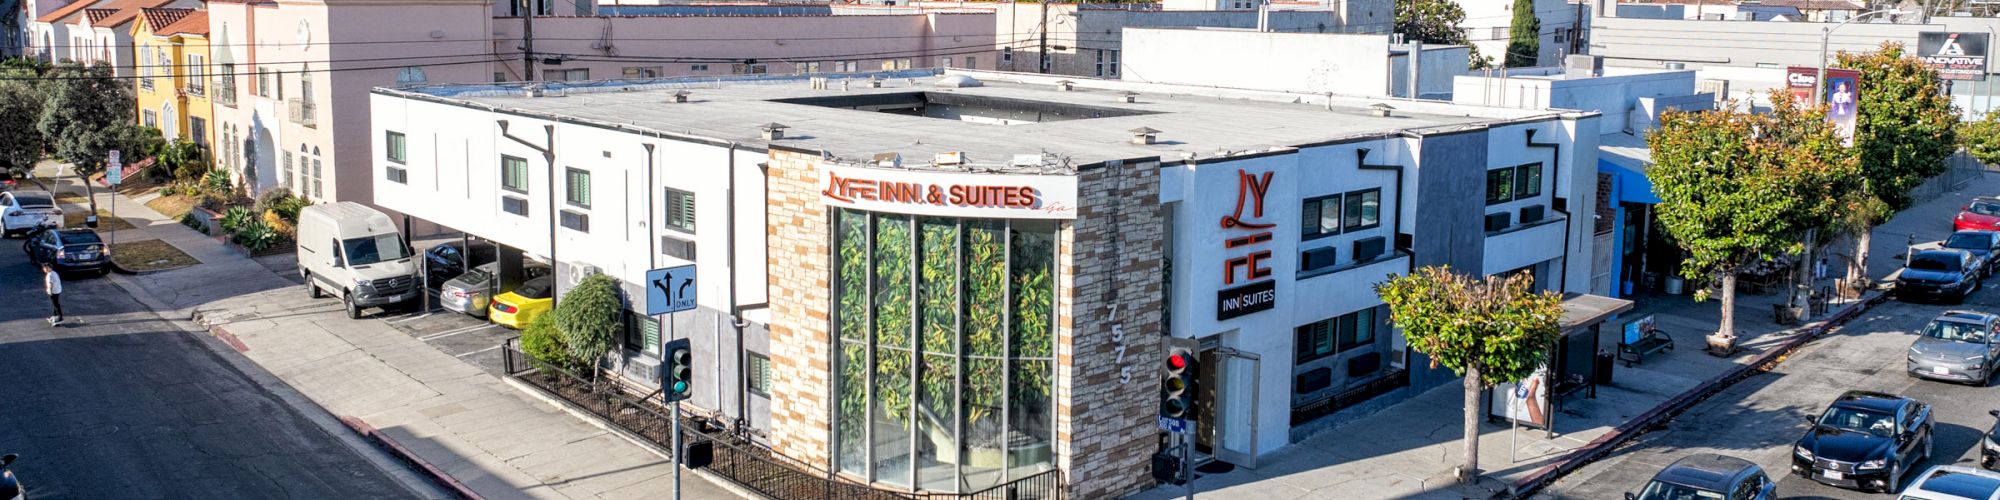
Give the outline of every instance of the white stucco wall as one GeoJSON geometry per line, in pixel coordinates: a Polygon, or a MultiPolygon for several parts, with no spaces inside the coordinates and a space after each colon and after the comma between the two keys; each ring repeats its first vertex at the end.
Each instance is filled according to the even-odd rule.
{"type": "Polygon", "coordinates": [[[1387,95],[1389,84],[1389,38],[1385,35],[1265,32],[1221,29],[1124,29],[1124,66],[1121,78],[1129,81],[1176,83],[1247,89],[1297,91],[1319,93],[1332,92],[1347,95],[1387,95]]]}

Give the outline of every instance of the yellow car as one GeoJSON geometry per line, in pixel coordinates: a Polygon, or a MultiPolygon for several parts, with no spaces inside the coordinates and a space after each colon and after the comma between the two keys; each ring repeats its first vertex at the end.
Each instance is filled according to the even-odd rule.
{"type": "Polygon", "coordinates": [[[517,289],[499,295],[489,307],[488,316],[493,323],[516,329],[522,329],[539,316],[553,309],[553,276],[544,276],[528,280],[517,289]]]}

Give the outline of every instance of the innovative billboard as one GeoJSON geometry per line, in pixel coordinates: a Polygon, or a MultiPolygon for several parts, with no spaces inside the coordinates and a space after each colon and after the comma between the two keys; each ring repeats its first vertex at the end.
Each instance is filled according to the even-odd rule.
{"type": "Polygon", "coordinates": [[[1983,81],[1988,73],[1988,52],[1990,45],[1989,33],[1921,32],[1919,36],[1918,55],[1923,62],[1938,73],[1941,79],[1956,80],[1983,81]]]}

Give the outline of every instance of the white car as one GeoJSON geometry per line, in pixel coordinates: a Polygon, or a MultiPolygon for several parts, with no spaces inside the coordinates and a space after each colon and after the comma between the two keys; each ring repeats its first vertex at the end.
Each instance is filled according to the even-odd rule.
{"type": "Polygon", "coordinates": [[[63,212],[57,206],[52,195],[46,191],[14,191],[0,193],[0,230],[0,237],[8,237],[29,232],[41,226],[60,227],[63,221],[63,212]]]}
{"type": "Polygon", "coordinates": [[[1902,500],[2000,500],[2000,473],[1970,467],[1951,465],[1942,465],[1933,467],[1926,471],[1914,482],[1904,490],[1898,498],[1902,500]]]}

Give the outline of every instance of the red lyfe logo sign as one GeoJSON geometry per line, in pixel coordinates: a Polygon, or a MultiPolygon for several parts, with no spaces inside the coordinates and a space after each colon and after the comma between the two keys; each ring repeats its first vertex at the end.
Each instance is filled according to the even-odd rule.
{"type": "Polygon", "coordinates": [[[1040,192],[1032,186],[1010,186],[942,184],[902,181],[889,181],[840,177],[838,173],[829,172],[822,196],[842,202],[855,203],[860,201],[959,207],[976,207],[1030,209],[1040,208],[1041,202],[1040,192]]]}
{"type": "Polygon", "coordinates": [[[1258,221],[1264,217],[1265,199],[1274,174],[1270,172],[1254,174],[1238,170],[1238,195],[1233,213],[1222,217],[1219,224],[1225,232],[1224,246],[1231,254],[1244,249],[1252,250],[1248,254],[1225,258],[1224,286],[1236,285],[1241,268],[1244,281],[1251,282],[1241,286],[1227,287],[1218,292],[1217,307],[1217,320],[1225,320],[1274,308],[1276,300],[1275,282],[1267,279],[1272,273],[1269,263],[1274,253],[1267,247],[1272,239],[1274,223],[1258,221]],[[1240,236],[1230,234],[1238,230],[1250,232],[1240,236]],[[1245,211],[1246,205],[1250,210],[1246,217],[1245,211]]]}

